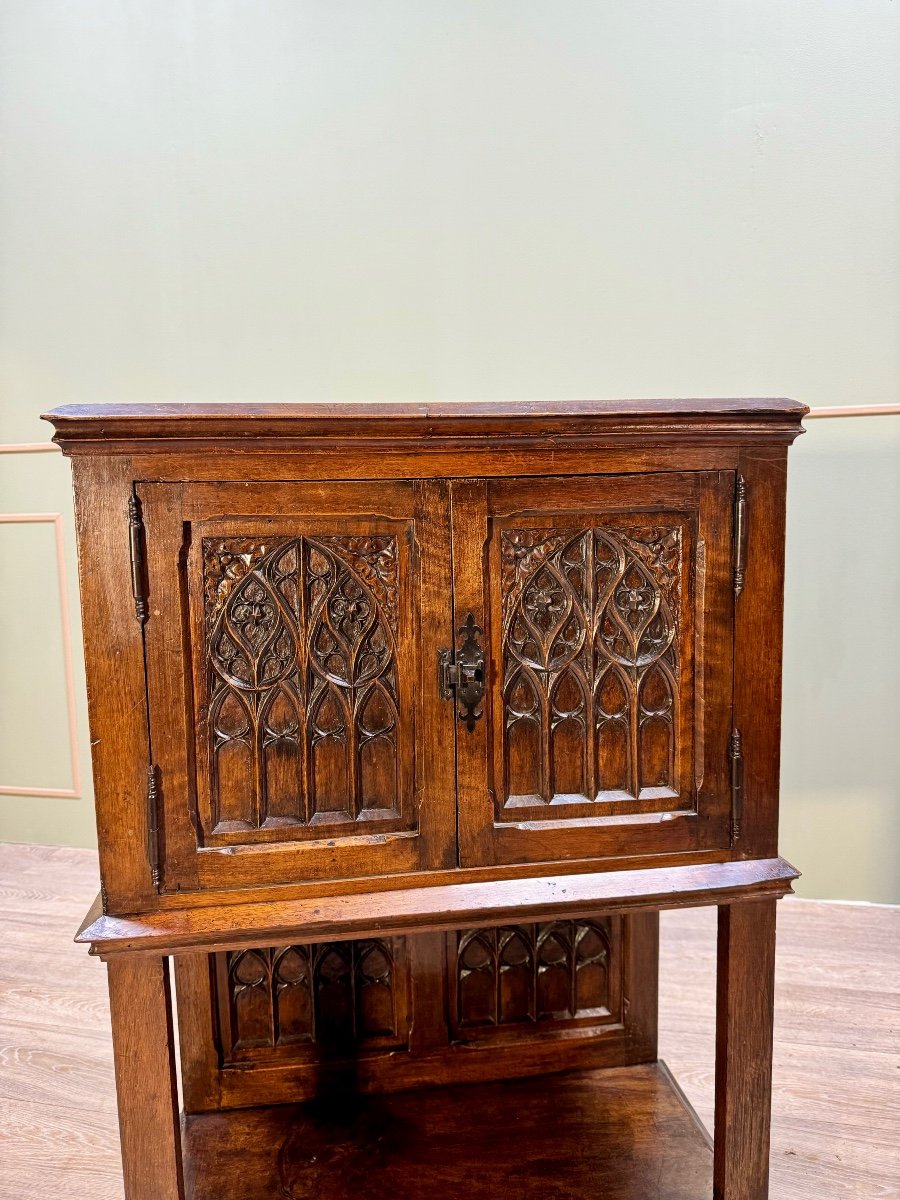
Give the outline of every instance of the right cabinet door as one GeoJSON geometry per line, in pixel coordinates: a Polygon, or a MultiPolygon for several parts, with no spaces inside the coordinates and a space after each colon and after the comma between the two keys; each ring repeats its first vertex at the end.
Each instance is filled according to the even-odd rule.
{"type": "Polygon", "coordinates": [[[454,607],[458,654],[467,635],[464,627],[470,613],[483,638],[485,691],[478,718],[457,721],[460,859],[464,866],[688,853],[728,847],[731,811],[729,744],[731,728],[734,594],[732,540],[734,472],[717,471],[592,477],[456,481],[452,484],[454,607]]]}

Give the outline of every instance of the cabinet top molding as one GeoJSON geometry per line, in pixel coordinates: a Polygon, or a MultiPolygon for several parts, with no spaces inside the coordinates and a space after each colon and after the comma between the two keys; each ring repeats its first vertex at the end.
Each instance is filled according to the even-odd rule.
{"type": "Polygon", "coordinates": [[[251,440],[258,448],[313,448],[350,440],[382,447],[419,442],[422,448],[448,448],[496,439],[496,447],[570,445],[596,449],[630,442],[731,441],[757,437],[790,443],[802,430],[800,423],[808,407],[788,398],[705,398],[691,399],[420,403],[248,404],[110,404],[61,406],[42,416],[56,427],[55,441],[67,453],[143,453],[251,440]]]}

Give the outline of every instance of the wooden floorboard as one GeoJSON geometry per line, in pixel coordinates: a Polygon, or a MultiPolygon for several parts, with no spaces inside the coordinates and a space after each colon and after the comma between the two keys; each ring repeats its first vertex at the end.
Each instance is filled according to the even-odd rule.
{"type": "MultiPolygon", "coordinates": [[[[822,903],[790,898],[779,904],[771,1200],[900,1200],[900,908],[822,903]]],[[[0,845],[0,1200],[122,1200],[104,967],[70,940],[98,888],[96,855],[89,851],[0,845]]],[[[690,910],[662,914],[660,1052],[703,1120],[711,1127],[713,1106],[715,911],[690,910]]]]}

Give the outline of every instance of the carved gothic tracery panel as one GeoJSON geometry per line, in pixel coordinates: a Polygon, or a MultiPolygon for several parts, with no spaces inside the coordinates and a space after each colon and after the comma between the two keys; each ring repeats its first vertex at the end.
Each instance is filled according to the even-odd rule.
{"type": "Polygon", "coordinates": [[[461,1030],[483,1027],[526,1025],[609,1016],[611,999],[611,943],[606,921],[577,920],[464,931],[456,935],[456,1025],[461,1030]]]}
{"type": "Polygon", "coordinates": [[[625,525],[578,529],[502,529],[500,544],[501,561],[503,698],[507,805],[546,804],[564,799],[638,799],[652,788],[676,792],[675,765],[683,547],[681,525],[625,525]]]}
{"type": "Polygon", "coordinates": [[[398,622],[398,556],[395,536],[329,536],[203,539],[209,774],[213,832],[219,826],[262,828],[268,825],[339,823],[399,816],[399,698],[396,641],[398,622]]]}
{"type": "Polygon", "coordinates": [[[305,1045],[325,1049],[350,1049],[376,1041],[402,1042],[398,1021],[399,1008],[393,945],[390,940],[373,939],[350,942],[239,950],[220,955],[219,1004],[223,1008],[224,1058],[258,1056],[259,1052],[277,1051],[305,1045]]]}

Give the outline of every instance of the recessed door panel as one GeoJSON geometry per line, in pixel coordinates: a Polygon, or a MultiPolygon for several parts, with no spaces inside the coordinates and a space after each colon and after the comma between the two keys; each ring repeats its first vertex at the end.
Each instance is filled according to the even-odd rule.
{"type": "Polygon", "coordinates": [[[450,600],[443,582],[450,567],[446,484],[271,484],[147,484],[139,488],[148,544],[150,615],[146,629],[153,750],[164,801],[165,886],[223,886],[410,870],[455,862],[455,825],[451,718],[438,695],[433,664],[450,620],[450,600]],[[174,657],[182,664],[184,715],[164,706],[172,691],[159,687],[174,657]],[[445,724],[451,739],[434,745],[435,722],[445,724]]]}
{"type": "Polygon", "coordinates": [[[459,735],[461,857],[464,863],[549,860],[710,848],[727,836],[726,753],[731,696],[730,473],[464,482],[453,487],[456,624],[471,612],[484,637],[486,689],[480,718],[459,735]]]}

